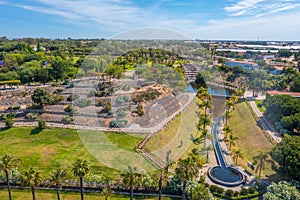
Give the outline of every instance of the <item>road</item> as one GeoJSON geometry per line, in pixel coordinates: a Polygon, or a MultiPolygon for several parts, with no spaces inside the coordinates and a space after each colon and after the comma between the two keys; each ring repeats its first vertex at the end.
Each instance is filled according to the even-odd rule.
{"type": "Polygon", "coordinates": [[[252,108],[252,109],[255,113],[258,118],[263,126],[267,131],[267,132],[273,139],[276,143],[277,143],[281,142],[282,138],[282,137],[275,129],[270,123],[270,122],[267,121],[263,115],[259,110],[256,105],[253,99],[250,102],[250,104],[252,108]]]}

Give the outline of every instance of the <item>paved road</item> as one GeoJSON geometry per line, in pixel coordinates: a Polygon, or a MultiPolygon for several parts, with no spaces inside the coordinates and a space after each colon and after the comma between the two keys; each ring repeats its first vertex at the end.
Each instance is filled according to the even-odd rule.
{"type": "Polygon", "coordinates": [[[275,129],[270,123],[270,122],[267,121],[263,115],[259,110],[256,105],[253,99],[250,102],[250,104],[252,108],[256,115],[259,119],[262,124],[267,131],[268,134],[272,137],[274,141],[278,143],[281,142],[282,138],[282,137],[275,129]]]}

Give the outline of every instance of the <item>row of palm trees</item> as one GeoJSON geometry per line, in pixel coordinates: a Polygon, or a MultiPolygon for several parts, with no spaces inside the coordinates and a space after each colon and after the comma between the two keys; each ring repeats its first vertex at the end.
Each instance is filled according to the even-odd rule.
{"type": "MultiPolygon", "coordinates": [[[[55,186],[56,189],[57,199],[61,200],[60,193],[61,188],[65,181],[68,177],[68,173],[66,169],[57,168],[50,172],[48,178],[44,177],[41,171],[35,168],[31,167],[31,168],[23,172],[21,176],[21,185],[28,186],[31,190],[33,200],[36,200],[36,194],[35,189],[43,183],[46,187],[55,186]]],[[[187,200],[187,186],[190,181],[196,180],[199,176],[199,172],[202,166],[201,162],[198,155],[190,153],[187,158],[181,159],[177,162],[174,175],[180,179],[182,183],[182,199],[187,200]]],[[[10,154],[6,154],[0,158],[0,170],[3,171],[6,177],[6,181],[8,192],[9,200],[12,200],[11,189],[10,185],[11,175],[11,171],[18,168],[22,161],[22,160],[10,154]]],[[[133,194],[134,188],[140,184],[142,177],[142,173],[135,168],[137,167],[129,166],[126,170],[121,173],[122,182],[130,191],[130,199],[133,199],[133,194]]],[[[73,175],[79,178],[80,188],[81,200],[84,200],[84,178],[90,171],[90,166],[88,160],[78,159],[72,164],[72,171],[73,175]]],[[[173,163],[169,162],[164,169],[159,170],[158,189],[159,199],[161,199],[162,192],[163,186],[163,182],[167,183],[169,176],[169,170],[172,164],[173,163]]],[[[107,200],[107,198],[112,192],[111,186],[106,186],[103,190],[103,194],[107,200]]]]}
{"type": "MultiPolygon", "coordinates": [[[[0,171],[3,171],[5,175],[8,192],[9,200],[12,200],[10,181],[10,174],[12,170],[17,169],[20,164],[21,164],[22,160],[18,158],[11,154],[6,154],[0,158],[0,171]]],[[[21,183],[22,185],[30,187],[32,195],[33,200],[36,200],[35,188],[41,185],[44,180],[44,178],[41,171],[32,167],[25,171],[21,176],[21,183]]],[[[73,163],[73,167],[72,169],[73,175],[80,178],[81,200],[84,200],[83,179],[84,176],[89,173],[90,167],[88,161],[82,159],[78,159],[73,163]]],[[[48,186],[56,186],[57,199],[60,200],[60,190],[62,185],[67,177],[67,170],[59,168],[53,170],[49,175],[48,183],[49,182],[48,186]]]]}

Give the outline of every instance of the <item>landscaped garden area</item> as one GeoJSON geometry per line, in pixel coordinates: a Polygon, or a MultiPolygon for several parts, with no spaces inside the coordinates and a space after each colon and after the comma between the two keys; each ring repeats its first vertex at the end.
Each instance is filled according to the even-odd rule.
{"type": "MultiPolygon", "coordinates": [[[[255,120],[251,113],[249,108],[246,103],[247,102],[242,102],[235,105],[235,110],[233,110],[232,115],[228,123],[233,132],[238,139],[235,141],[235,145],[232,149],[238,149],[241,151],[241,155],[238,160],[238,165],[240,165],[247,169],[253,173],[256,173],[248,167],[247,162],[254,163],[254,157],[258,155],[261,151],[266,152],[270,152],[273,146],[267,139],[255,120]]],[[[270,163],[266,163],[266,166],[262,173],[263,177],[266,175],[270,176],[277,173],[272,169],[272,165],[270,163]]]]}

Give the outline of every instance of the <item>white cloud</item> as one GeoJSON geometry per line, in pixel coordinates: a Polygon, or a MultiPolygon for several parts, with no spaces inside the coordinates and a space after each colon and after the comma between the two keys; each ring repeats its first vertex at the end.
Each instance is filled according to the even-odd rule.
{"type": "Polygon", "coordinates": [[[258,4],[267,0],[242,0],[230,6],[227,6],[223,9],[226,11],[230,13],[237,14],[235,13],[244,12],[244,14],[247,10],[251,9],[257,5],[258,4]]]}

